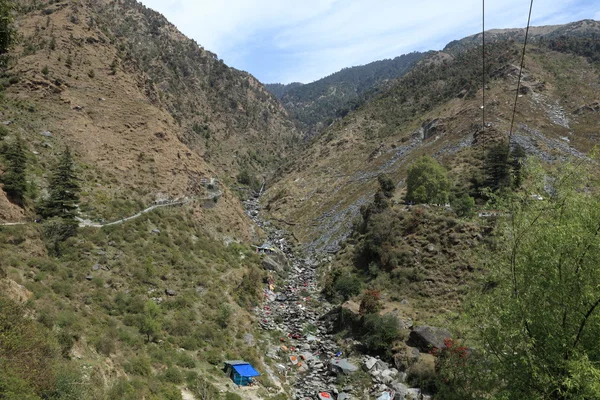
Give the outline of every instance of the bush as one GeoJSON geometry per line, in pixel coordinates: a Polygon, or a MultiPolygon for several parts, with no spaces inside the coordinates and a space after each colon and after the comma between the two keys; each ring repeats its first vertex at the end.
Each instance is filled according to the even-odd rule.
{"type": "Polygon", "coordinates": [[[382,316],[375,314],[369,314],[364,317],[362,328],[361,340],[369,352],[380,354],[386,356],[391,356],[393,343],[400,337],[399,326],[399,322],[396,316],[389,314],[382,316]]]}
{"type": "Polygon", "coordinates": [[[333,287],[336,292],[345,300],[347,300],[351,297],[357,295],[360,291],[361,283],[359,279],[353,276],[348,273],[344,273],[337,278],[335,282],[333,287]]]}
{"type": "Polygon", "coordinates": [[[150,361],[147,356],[140,356],[131,358],[129,362],[127,362],[124,366],[125,371],[129,374],[141,376],[150,376],[152,370],[150,361]]]}

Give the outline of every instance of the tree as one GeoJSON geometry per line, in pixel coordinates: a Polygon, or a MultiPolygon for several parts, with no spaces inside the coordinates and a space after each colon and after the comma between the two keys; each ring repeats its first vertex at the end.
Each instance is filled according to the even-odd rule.
{"type": "Polygon", "coordinates": [[[11,200],[19,204],[23,204],[24,199],[27,189],[27,185],[25,172],[26,168],[26,161],[25,147],[20,136],[17,136],[14,142],[8,145],[4,154],[5,158],[7,161],[7,167],[5,173],[2,175],[1,180],[3,184],[3,189],[11,200]]]}
{"type": "Polygon", "coordinates": [[[4,56],[8,52],[15,41],[16,37],[16,32],[13,26],[13,20],[12,13],[14,6],[11,1],[7,0],[0,0],[0,56],[4,56]]]}
{"type": "Polygon", "coordinates": [[[593,174],[584,172],[593,166],[564,165],[552,176],[548,176],[540,167],[528,166],[529,176],[524,184],[524,189],[498,201],[499,208],[504,209],[508,217],[499,221],[497,252],[491,255],[490,271],[484,291],[471,302],[470,311],[485,359],[485,368],[489,372],[494,398],[551,399],[567,400],[600,398],[600,348],[597,343],[600,332],[600,209],[599,185],[593,174]],[[547,199],[542,201],[531,198],[530,193],[543,193],[546,189],[547,199]]]}
{"type": "Polygon", "coordinates": [[[146,339],[148,343],[155,338],[160,331],[161,325],[159,320],[160,314],[160,308],[153,300],[148,300],[145,305],[144,310],[144,316],[140,323],[139,330],[141,334],[146,335],[146,339]]]}
{"type": "Polygon", "coordinates": [[[44,217],[57,217],[68,220],[74,220],[76,215],[77,206],[79,201],[79,193],[80,189],[74,169],[74,163],[68,146],[61,156],[58,163],[53,172],[50,180],[49,191],[49,198],[39,207],[38,212],[44,217]]]}
{"type": "Polygon", "coordinates": [[[406,200],[410,202],[419,203],[426,203],[443,204],[447,203],[449,194],[450,184],[445,168],[439,164],[436,160],[428,156],[423,156],[411,165],[408,170],[406,200]]]}
{"type": "Polygon", "coordinates": [[[378,177],[378,182],[380,187],[380,191],[385,195],[385,197],[389,198],[393,197],[394,192],[396,187],[392,180],[388,175],[384,174],[380,174],[378,177]]]}
{"type": "Polygon", "coordinates": [[[452,197],[450,203],[453,209],[459,217],[468,217],[472,216],[474,212],[475,204],[474,198],[470,196],[466,193],[461,193],[463,194],[457,195],[452,197]]]}

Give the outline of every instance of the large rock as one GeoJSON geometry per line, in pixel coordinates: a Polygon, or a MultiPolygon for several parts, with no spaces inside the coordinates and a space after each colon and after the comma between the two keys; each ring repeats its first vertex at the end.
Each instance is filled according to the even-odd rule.
{"type": "Polygon", "coordinates": [[[418,361],[420,353],[418,348],[406,346],[404,347],[397,353],[393,356],[394,364],[398,370],[402,371],[406,371],[409,367],[418,361]]]}
{"type": "Polygon", "coordinates": [[[391,385],[395,392],[395,395],[394,400],[404,400],[406,395],[407,395],[409,388],[405,385],[401,383],[397,382],[391,385]]]}
{"type": "Polygon", "coordinates": [[[283,273],[285,269],[285,266],[275,260],[273,257],[269,256],[265,256],[262,260],[262,265],[264,269],[280,273],[283,273]]]}
{"type": "Polygon", "coordinates": [[[445,349],[446,347],[444,343],[445,339],[451,338],[451,334],[448,330],[441,328],[429,326],[421,326],[417,327],[414,327],[409,336],[407,343],[410,346],[418,348],[421,352],[429,352],[434,349],[445,349]]]}

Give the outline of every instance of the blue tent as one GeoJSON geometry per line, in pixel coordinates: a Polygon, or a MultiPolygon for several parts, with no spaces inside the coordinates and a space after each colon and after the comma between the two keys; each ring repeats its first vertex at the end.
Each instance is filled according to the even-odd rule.
{"type": "Polygon", "coordinates": [[[240,386],[246,386],[252,383],[252,378],[260,375],[260,373],[253,368],[250,363],[239,360],[234,361],[225,361],[225,371],[236,384],[240,386]]]}

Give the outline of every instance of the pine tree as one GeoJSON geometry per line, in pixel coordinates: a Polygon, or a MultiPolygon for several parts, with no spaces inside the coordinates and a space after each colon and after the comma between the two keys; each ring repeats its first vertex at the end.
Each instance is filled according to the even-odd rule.
{"type": "Polygon", "coordinates": [[[14,7],[11,1],[5,0],[0,0],[0,56],[4,55],[8,52],[15,40],[16,32],[13,26],[13,21],[12,12],[14,7]]]}
{"type": "Polygon", "coordinates": [[[79,200],[79,192],[80,190],[77,178],[74,171],[74,163],[68,146],[63,154],[62,154],[50,180],[49,198],[40,206],[39,213],[44,217],[57,217],[70,220],[75,219],[75,214],[79,200]]]}
{"type": "Polygon", "coordinates": [[[27,187],[25,172],[26,168],[26,157],[24,144],[20,136],[17,136],[16,140],[7,146],[5,153],[5,158],[7,162],[7,168],[1,179],[3,185],[3,189],[11,200],[19,204],[23,203],[27,187]]]}

